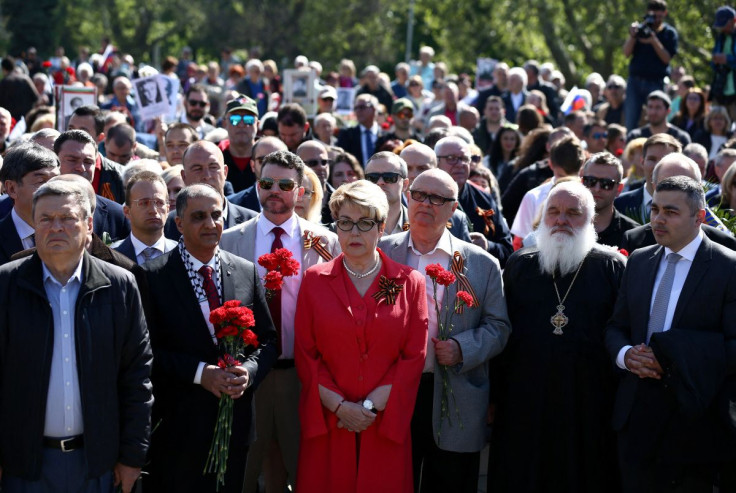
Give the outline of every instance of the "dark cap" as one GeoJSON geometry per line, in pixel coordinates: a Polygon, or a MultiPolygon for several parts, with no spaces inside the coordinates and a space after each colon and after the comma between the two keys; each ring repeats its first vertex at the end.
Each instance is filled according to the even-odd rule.
{"type": "Polygon", "coordinates": [[[651,99],[658,99],[664,102],[667,107],[670,108],[672,103],[670,97],[663,91],[659,90],[655,90],[650,93],[647,97],[647,101],[651,99]]]}
{"type": "Polygon", "coordinates": [[[718,8],[715,15],[715,20],[712,28],[719,29],[725,27],[727,23],[736,17],[736,11],[732,8],[728,6],[723,6],[718,8]]]}
{"type": "Polygon", "coordinates": [[[414,113],[414,106],[412,102],[407,98],[399,98],[393,102],[391,112],[393,114],[397,114],[405,109],[409,109],[414,113]]]}
{"type": "Polygon", "coordinates": [[[236,110],[244,110],[249,112],[257,117],[259,115],[257,105],[255,101],[247,96],[242,94],[238,94],[236,98],[228,102],[226,109],[226,115],[236,110]]]}

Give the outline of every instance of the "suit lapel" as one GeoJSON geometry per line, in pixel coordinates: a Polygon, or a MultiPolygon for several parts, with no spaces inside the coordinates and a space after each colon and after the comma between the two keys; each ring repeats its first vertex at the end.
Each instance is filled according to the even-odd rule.
{"type": "Polygon", "coordinates": [[[654,290],[654,285],[659,265],[664,254],[664,247],[660,246],[652,251],[644,266],[644,271],[642,274],[643,283],[637,283],[636,295],[631,299],[640,300],[645,300],[645,303],[637,303],[641,310],[644,310],[641,320],[646,322],[640,326],[635,328],[639,332],[634,339],[634,341],[646,341],[647,335],[647,326],[649,319],[652,300],[655,295],[654,290]]]}
{"type": "Polygon", "coordinates": [[[120,245],[117,250],[133,261],[137,263],[137,259],[135,254],[135,250],[133,246],[132,241],[129,235],[120,245]]]}
{"type": "Polygon", "coordinates": [[[8,261],[13,254],[23,250],[22,242],[18,234],[10,214],[8,214],[0,223],[0,239],[1,237],[0,246],[6,254],[8,261]]]}
{"type": "Polygon", "coordinates": [[[675,328],[679,325],[679,321],[689,303],[690,298],[694,295],[702,280],[708,270],[712,256],[712,246],[705,237],[694,258],[678,300],[672,322],[672,327],[675,328]]]}
{"type": "Polygon", "coordinates": [[[223,291],[223,300],[225,301],[239,299],[236,294],[236,288],[233,276],[234,266],[226,253],[221,250],[220,252],[221,266],[221,280],[223,291]]]}
{"type": "Polygon", "coordinates": [[[350,306],[349,296],[345,287],[344,277],[340,274],[343,268],[342,263],[342,256],[340,256],[337,261],[334,262],[330,271],[321,273],[323,275],[328,276],[329,280],[328,284],[330,288],[339,301],[341,305],[347,309],[351,316],[353,316],[350,306]]]}
{"type": "Polygon", "coordinates": [[[206,340],[209,345],[213,344],[212,337],[201,310],[200,306],[193,289],[179,251],[176,250],[172,252],[167,265],[171,281],[171,287],[176,291],[177,295],[176,299],[185,301],[181,305],[174,307],[177,311],[182,310],[189,312],[184,318],[186,320],[197,321],[196,326],[195,335],[202,340],[202,344],[206,340]]]}

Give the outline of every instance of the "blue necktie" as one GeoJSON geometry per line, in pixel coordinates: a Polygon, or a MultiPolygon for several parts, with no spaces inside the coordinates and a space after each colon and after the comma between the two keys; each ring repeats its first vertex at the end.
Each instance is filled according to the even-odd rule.
{"type": "Polygon", "coordinates": [[[364,140],[365,144],[366,156],[364,156],[364,163],[366,163],[374,153],[374,147],[372,137],[370,130],[366,129],[364,132],[364,140]]]}

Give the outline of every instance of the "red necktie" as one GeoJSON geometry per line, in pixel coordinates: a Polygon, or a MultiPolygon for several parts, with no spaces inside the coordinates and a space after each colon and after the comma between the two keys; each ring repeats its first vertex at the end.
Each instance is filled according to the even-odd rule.
{"type": "MultiPolygon", "coordinates": [[[[280,355],[282,353],[281,332],[281,310],[282,290],[276,290],[268,302],[269,308],[278,337],[277,337],[279,353],[280,355]]],[[[271,253],[280,248],[283,248],[283,244],[280,236],[286,232],[280,227],[274,227],[271,232],[274,234],[274,239],[271,248],[271,253]]]]}
{"type": "Polygon", "coordinates": [[[207,297],[210,309],[212,311],[221,306],[219,294],[218,290],[213,278],[213,268],[207,265],[203,265],[198,272],[204,277],[203,287],[207,297]]]}

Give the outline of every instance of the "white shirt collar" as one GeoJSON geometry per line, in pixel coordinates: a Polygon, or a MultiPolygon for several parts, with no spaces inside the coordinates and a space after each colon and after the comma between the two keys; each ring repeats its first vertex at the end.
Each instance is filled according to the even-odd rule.
{"type": "MultiPolygon", "coordinates": [[[[683,258],[691,262],[693,262],[695,256],[703,240],[704,233],[701,228],[699,231],[695,238],[688,244],[679,251],[675,252],[683,258]]],[[[670,253],[674,252],[669,247],[665,247],[665,259],[670,253]]]]}
{"type": "Polygon", "coordinates": [[[82,280],[82,272],[83,256],[81,256],[79,262],[74,271],[70,277],[63,285],[60,281],[56,279],[46,265],[42,262],[43,275],[43,279],[44,283],[48,280],[59,285],[66,286],[70,281],[75,280],[81,284],[82,280]]]}
{"type": "Polygon", "coordinates": [[[280,225],[277,225],[268,220],[262,212],[257,220],[257,224],[260,234],[264,236],[269,234],[274,227],[281,227],[290,238],[294,238],[300,236],[300,231],[298,219],[296,214],[292,213],[292,216],[280,225]]]}
{"type": "MultiPolygon", "coordinates": [[[[142,242],[138,239],[131,233],[130,237],[136,256],[141,255],[141,252],[147,248],[149,248],[149,246],[142,242]]],[[[152,245],[150,247],[156,249],[162,253],[166,253],[166,239],[163,235],[152,245]]]]}
{"type": "Polygon", "coordinates": [[[34,228],[24,221],[17,213],[14,206],[11,212],[12,220],[15,226],[17,232],[21,240],[23,240],[35,232],[34,228]]]}
{"type": "Polygon", "coordinates": [[[202,262],[190,254],[190,258],[192,265],[193,271],[198,272],[201,267],[205,265],[210,266],[216,273],[217,267],[216,261],[216,257],[214,254],[212,257],[206,264],[202,262]]]}
{"type": "Polygon", "coordinates": [[[410,229],[408,246],[411,250],[415,254],[419,256],[426,255],[430,255],[434,253],[438,249],[452,256],[453,254],[449,230],[448,231],[445,227],[443,233],[433,250],[424,254],[421,253],[417,250],[414,247],[410,229]]]}
{"type": "Polygon", "coordinates": [[[377,134],[378,130],[378,126],[377,122],[374,121],[372,126],[370,127],[366,127],[361,124],[359,124],[359,126],[361,130],[361,134],[368,130],[373,134],[377,134]]]}
{"type": "Polygon", "coordinates": [[[646,183],[643,186],[643,203],[644,205],[648,204],[652,202],[652,197],[649,193],[646,187],[646,183]]]}

